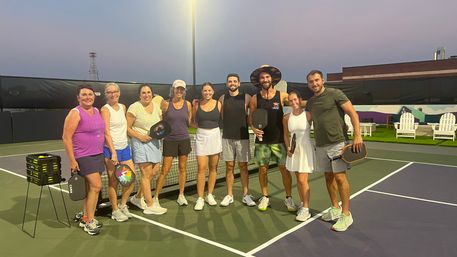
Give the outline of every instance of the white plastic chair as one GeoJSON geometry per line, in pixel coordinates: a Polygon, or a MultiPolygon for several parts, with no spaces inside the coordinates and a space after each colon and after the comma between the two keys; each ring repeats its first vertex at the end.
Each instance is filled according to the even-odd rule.
{"type": "Polygon", "coordinates": [[[455,132],[457,128],[457,126],[455,123],[456,118],[455,118],[454,114],[450,113],[445,113],[440,117],[440,121],[439,124],[436,124],[432,125],[433,133],[433,140],[438,139],[451,139],[455,142],[455,132]]]}
{"type": "Polygon", "coordinates": [[[415,139],[416,137],[416,131],[418,127],[418,123],[414,123],[414,116],[410,113],[403,113],[400,117],[400,122],[398,122],[394,123],[396,131],[396,138],[403,137],[411,137],[415,139]]]}
{"type": "Polygon", "coordinates": [[[351,136],[353,136],[354,130],[351,120],[350,116],[346,114],[345,113],[344,119],[347,126],[347,134],[351,136]]]}

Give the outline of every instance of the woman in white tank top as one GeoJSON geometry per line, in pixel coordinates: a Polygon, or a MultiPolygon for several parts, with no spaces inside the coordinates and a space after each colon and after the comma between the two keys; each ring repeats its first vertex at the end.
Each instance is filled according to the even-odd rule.
{"type": "Polygon", "coordinates": [[[288,95],[289,104],[292,108],[292,112],[284,116],[283,120],[284,130],[284,137],[285,145],[288,150],[286,161],[286,168],[291,172],[295,172],[297,179],[297,185],[302,204],[297,212],[296,220],[301,221],[305,221],[310,217],[309,208],[309,201],[310,191],[308,183],[308,174],[314,170],[314,146],[310,139],[310,127],[311,117],[310,113],[304,111],[301,107],[301,98],[298,92],[292,91],[288,95]],[[291,142],[294,135],[296,139],[295,148],[292,153],[291,142]]]}
{"type": "Polygon", "coordinates": [[[134,171],[134,165],[132,160],[130,147],[128,143],[127,130],[126,109],[124,105],[119,103],[120,89],[116,83],[108,83],[105,87],[105,95],[108,102],[101,109],[101,114],[105,123],[105,146],[104,150],[105,160],[105,164],[108,175],[109,181],[108,193],[112,208],[112,213],[111,218],[119,222],[125,221],[132,216],[130,213],[126,204],[131,193],[132,193],[135,183],[133,183],[128,186],[122,188],[122,194],[120,203],[118,204],[117,194],[118,182],[114,174],[115,165],[119,163],[126,164],[134,171]]]}

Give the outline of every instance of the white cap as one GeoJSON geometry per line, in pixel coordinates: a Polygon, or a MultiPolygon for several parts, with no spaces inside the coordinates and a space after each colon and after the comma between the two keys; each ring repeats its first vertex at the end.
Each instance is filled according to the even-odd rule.
{"type": "Polygon", "coordinates": [[[172,85],[173,88],[176,88],[181,87],[185,89],[186,89],[186,83],[182,80],[175,80],[172,85]]]}

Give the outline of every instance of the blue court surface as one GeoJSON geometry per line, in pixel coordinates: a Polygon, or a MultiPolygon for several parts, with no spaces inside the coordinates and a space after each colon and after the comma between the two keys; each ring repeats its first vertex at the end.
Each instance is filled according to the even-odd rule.
{"type": "Polygon", "coordinates": [[[353,195],[351,202],[351,209],[354,219],[354,223],[350,229],[343,233],[329,233],[330,224],[319,219],[313,220],[304,226],[272,243],[264,245],[250,252],[256,256],[361,256],[457,256],[457,237],[455,233],[457,229],[457,166],[414,163],[408,163],[377,183],[368,187],[358,195],[353,195]]]}

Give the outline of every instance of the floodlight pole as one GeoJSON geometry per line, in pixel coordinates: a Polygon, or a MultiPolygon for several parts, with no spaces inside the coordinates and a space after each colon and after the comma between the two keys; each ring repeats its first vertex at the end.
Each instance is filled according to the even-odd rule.
{"type": "Polygon", "coordinates": [[[196,64],[195,45],[195,6],[195,0],[191,0],[192,16],[192,56],[193,66],[192,64],[193,70],[193,84],[195,87],[196,83],[196,64]]]}

